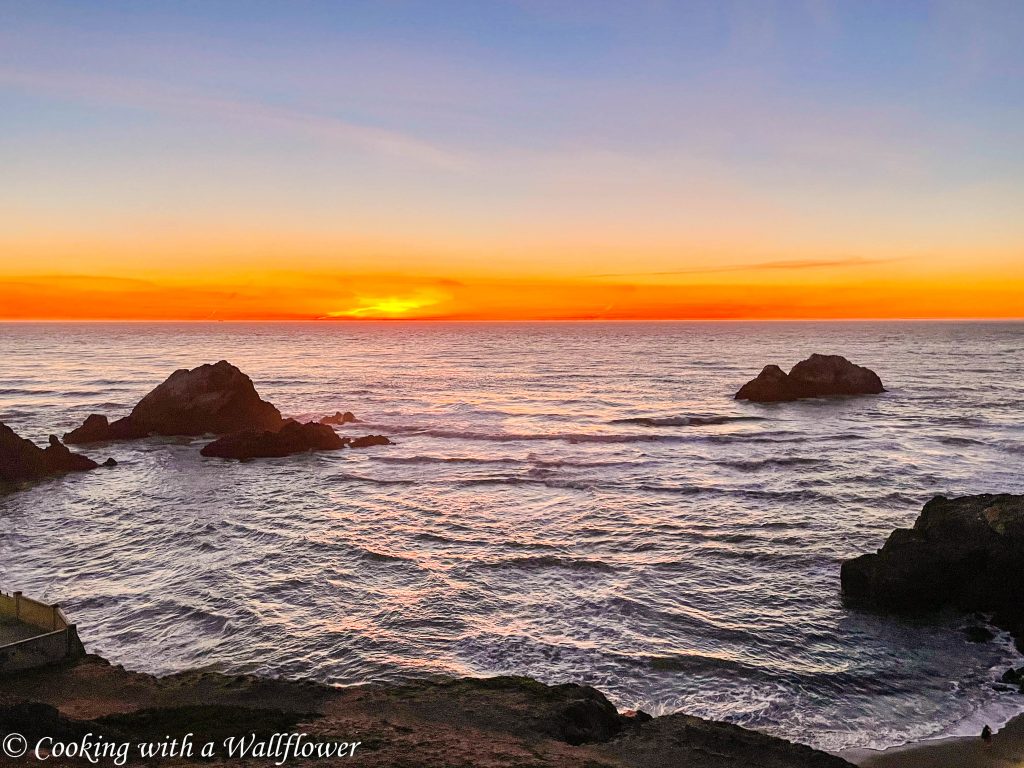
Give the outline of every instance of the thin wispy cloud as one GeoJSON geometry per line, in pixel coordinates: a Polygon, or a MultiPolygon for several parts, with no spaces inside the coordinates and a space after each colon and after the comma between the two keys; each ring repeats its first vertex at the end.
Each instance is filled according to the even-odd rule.
{"type": "Polygon", "coordinates": [[[456,169],[466,166],[466,158],[402,131],[366,125],[307,109],[225,97],[167,86],[161,83],[127,78],[66,73],[31,73],[0,69],[0,85],[28,90],[36,94],[43,92],[65,99],[169,113],[194,115],[240,124],[301,134],[329,142],[335,142],[444,169],[456,169]]]}
{"type": "Polygon", "coordinates": [[[867,266],[892,262],[900,260],[893,258],[877,258],[850,257],[846,258],[777,260],[728,265],[665,271],[653,271],[597,274],[585,276],[591,278],[607,278],[653,276],[679,276],[697,274],[707,274],[752,271],[797,270],[867,266]]]}

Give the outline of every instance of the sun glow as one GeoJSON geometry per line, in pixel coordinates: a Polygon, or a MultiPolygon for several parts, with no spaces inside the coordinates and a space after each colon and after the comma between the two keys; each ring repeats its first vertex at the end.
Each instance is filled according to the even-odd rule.
{"type": "Polygon", "coordinates": [[[358,306],[342,310],[329,312],[323,317],[328,318],[341,318],[345,317],[364,318],[387,318],[406,317],[420,309],[438,304],[441,298],[436,297],[405,297],[390,296],[386,297],[359,297],[357,300],[358,306]]]}

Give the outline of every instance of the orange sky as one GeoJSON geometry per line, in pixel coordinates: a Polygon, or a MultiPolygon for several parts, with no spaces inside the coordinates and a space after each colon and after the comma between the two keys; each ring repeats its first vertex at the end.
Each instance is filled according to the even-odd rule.
{"type": "Polygon", "coordinates": [[[1001,280],[967,274],[916,278],[896,275],[856,277],[843,267],[783,265],[675,276],[558,278],[443,278],[391,275],[266,272],[233,277],[222,275],[200,280],[193,276],[127,278],[92,275],[3,276],[0,281],[5,319],[177,320],[343,320],[388,318],[470,320],[637,319],[1018,318],[1024,316],[1024,278],[1001,280]]]}
{"type": "Polygon", "coordinates": [[[544,319],[1024,318],[1024,53],[1024,6],[1018,3],[534,3],[388,3],[264,4],[240,15],[232,4],[153,2],[131,9],[59,1],[15,4],[0,29],[0,319],[166,320],[253,319],[544,319]]]}

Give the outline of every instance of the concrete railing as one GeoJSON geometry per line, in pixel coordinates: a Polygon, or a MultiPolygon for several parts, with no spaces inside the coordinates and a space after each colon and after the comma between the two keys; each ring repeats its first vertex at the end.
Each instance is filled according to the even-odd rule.
{"type": "Polygon", "coordinates": [[[5,593],[0,590],[0,617],[39,630],[39,634],[0,646],[0,675],[52,664],[84,656],[84,648],[78,636],[76,625],[70,623],[58,606],[48,604],[23,596],[21,592],[5,593]]]}

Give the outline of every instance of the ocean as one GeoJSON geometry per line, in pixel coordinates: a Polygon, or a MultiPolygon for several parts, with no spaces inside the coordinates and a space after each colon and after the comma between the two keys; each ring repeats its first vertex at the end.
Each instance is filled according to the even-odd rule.
{"type": "Polygon", "coordinates": [[[1022,663],[1003,633],[993,643],[970,643],[963,630],[977,619],[947,614],[913,621],[844,609],[838,587],[841,560],[879,547],[894,527],[910,525],[932,495],[1024,491],[1024,323],[402,323],[325,322],[288,324],[0,324],[0,421],[38,442],[76,426],[91,412],[119,416],[174,370],[226,358],[252,377],[259,392],[289,416],[307,419],[350,409],[364,422],[339,428],[346,434],[387,433],[397,445],[240,463],[200,457],[203,439],[161,438],[80,447],[97,461],[113,455],[119,466],[37,483],[0,496],[0,587],[62,603],[89,649],[131,669],[161,674],[194,667],[314,679],[342,685],[425,676],[515,674],[595,685],[621,707],[662,714],[679,710],[760,729],[827,750],[888,746],[935,735],[975,733],[1024,709],[1024,697],[992,687],[1007,666],[1022,663]],[[886,395],[765,405],[735,402],[732,394],[770,362],[787,368],[813,352],[841,354],[880,373],[886,395]]]}

